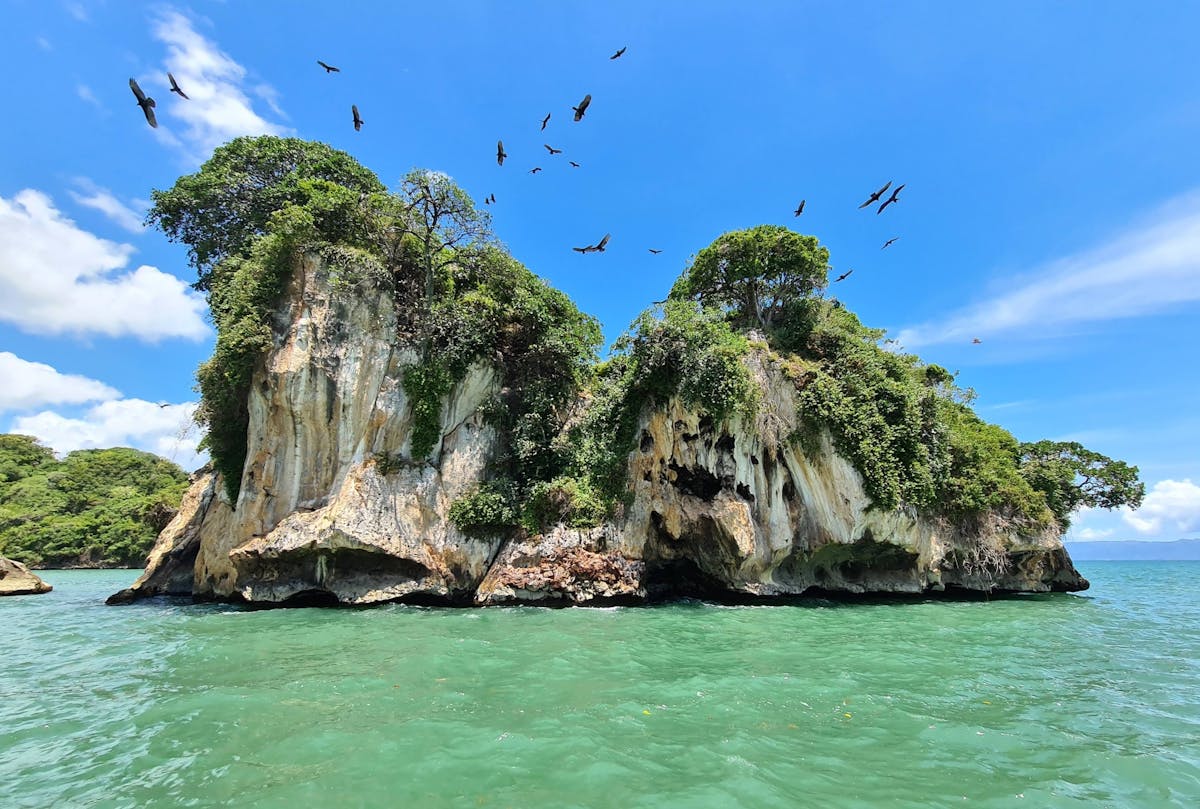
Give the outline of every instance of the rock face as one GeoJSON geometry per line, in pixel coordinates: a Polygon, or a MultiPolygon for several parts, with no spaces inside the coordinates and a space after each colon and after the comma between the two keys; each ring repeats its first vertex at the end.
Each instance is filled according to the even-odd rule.
{"type": "Polygon", "coordinates": [[[300,261],[276,321],[274,346],[256,372],[249,401],[249,446],[238,503],[232,508],[217,475],[197,475],[178,515],[161,534],[144,575],[114,602],[164,594],[265,603],[364,604],[391,601],[492,605],[514,603],[579,604],[630,603],[681,595],[727,598],[790,596],[810,592],[1062,591],[1086,589],[1055,532],[1021,535],[998,518],[965,532],[918,513],[873,509],[857,470],[825,439],[811,456],[787,439],[798,424],[793,384],[766,358],[757,354],[751,363],[763,395],[758,417],[716,423],[675,401],[641,414],[640,442],[627,461],[632,500],[618,519],[588,531],[559,527],[542,535],[467,537],[447,519],[451,502],[479,486],[499,439],[481,409],[498,391],[497,375],[489,365],[474,366],[442,403],[440,439],[428,459],[411,459],[411,408],[399,379],[418,354],[397,342],[392,303],[387,295],[337,295],[317,258],[300,261]]]}
{"type": "Polygon", "coordinates": [[[50,592],[53,588],[34,574],[22,563],[0,557],[0,596],[38,594],[50,592]]]}

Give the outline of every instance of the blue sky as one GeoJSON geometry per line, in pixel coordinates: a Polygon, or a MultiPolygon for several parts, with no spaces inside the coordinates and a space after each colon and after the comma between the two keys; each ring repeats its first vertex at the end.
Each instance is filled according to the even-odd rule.
{"type": "Polygon", "coordinates": [[[1140,466],[1151,493],[1139,512],[1081,514],[1071,537],[1172,539],[1200,533],[1200,416],[1193,329],[1200,307],[1200,58],[1194,46],[1200,6],[1182,2],[554,3],[140,3],[96,0],[0,0],[10,75],[0,94],[13,115],[0,133],[0,430],[32,432],[59,450],[130,443],[194,464],[193,371],[211,350],[212,333],[182,248],[139,226],[151,188],[166,188],[231,136],[272,132],[323,140],[347,150],[391,185],[413,166],[446,171],[477,198],[495,193],[494,228],[513,254],[600,319],[610,340],[669,286],[693,254],[725,231],[770,222],[815,234],[830,248],[835,271],[856,270],[835,292],[870,325],[884,327],[925,358],[960,372],[959,383],[977,390],[979,412],[1025,439],[1072,439],[1140,466]],[[900,202],[881,215],[856,206],[887,180],[906,184],[900,202]],[[147,128],[126,83],[132,75],[158,102],[159,130],[147,128]],[[581,256],[569,250],[613,233],[607,253],[581,256]],[[175,73],[191,102],[167,93],[166,70],[175,73]],[[586,120],[573,124],[570,107],[593,94],[586,120]],[[510,155],[503,169],[493,159],[498,137],[510,155]],[[352,102],[367,123],[359,134],[350,125],[352,102]],[[326,76],[317,58],[343,68],[326,76]],[[551,158],[543,142],[566,151],[551,158]]]}

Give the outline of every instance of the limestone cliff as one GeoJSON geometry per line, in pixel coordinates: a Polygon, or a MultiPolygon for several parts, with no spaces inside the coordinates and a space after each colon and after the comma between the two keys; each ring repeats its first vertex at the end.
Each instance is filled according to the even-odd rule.
{"type": "Polygon", "coordinates": [[[1038,591],[1085,589],[1055,531],[1023,535],[1000,519],[984,520],[969,533],[924,514],[873,509],[859,473],[824,437],[815,453],[787,440],[797,427],[794,388],[767,356],[755,353],[750,362],[762,395],[757,417],[716,422],[673,399],[640,415],[638,443],[628,455],[629,500],[608,523],[584,531],[558,527],[541,534],[465,535],[449,519],[450,504],[485,480],[500,437],[483,416],[487,403],[501,392],[496,369],[480,362],[442,400],[440,437],[427,459],[412,459],[412,409],[400,380],[419,355],[398,339],[393,302],[387,293],[338,294],[320,260],[310,255],[299,263],[276,315],[274,344],[255,372],[249,400],[249,445],[236,508],[215,474],[197,475],[176,519],[163,531],[144,575],[113,602],[164,594],[268,603],[364,604],[397,600],[432,603],[635,603],[671,595],[746,598],[821,592],[1038,591]]]}

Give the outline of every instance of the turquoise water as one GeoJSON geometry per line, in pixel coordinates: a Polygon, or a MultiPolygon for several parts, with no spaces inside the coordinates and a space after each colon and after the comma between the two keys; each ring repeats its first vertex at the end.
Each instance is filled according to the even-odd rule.
{"type": "Polygon", "coordinates": [[[0,599],[0,807],[244,806],[595,807],[930,807],[1153,807],[1200,806],[1200,563],[1093,563],[1082,566],[1094,587],[1086,594],[1029,597],[995,602],[940,602],[728,608],[702,604],[607,610],[490,609],[244,610],[169,602],[105,608],[102,598],[133,580],[131,571],[51,571],[52,594],[0,599]]]}

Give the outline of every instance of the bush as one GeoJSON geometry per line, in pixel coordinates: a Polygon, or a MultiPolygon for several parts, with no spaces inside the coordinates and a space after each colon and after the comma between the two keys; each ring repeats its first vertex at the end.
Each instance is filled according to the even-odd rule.
{"type": "Polygon", "coordinates": [[[524,524],[533,533],[560,523],[572,528],[587,528],[600,524],[608,513],[608,504],[593,488],[590,482],[571,477],[560,477],[548,482],[539,482],[534,486],[526,506],[524,524]]]}
{"type": "Polygon", "coordinates": [[[483,537],[509,532],[518,525],[519,511],[513,484],[506,480],[497,480],[483,485],[473,493],[459,498],[452,503],[449,510],[449,518],[461,532],[470,536],[483,537]]]}

